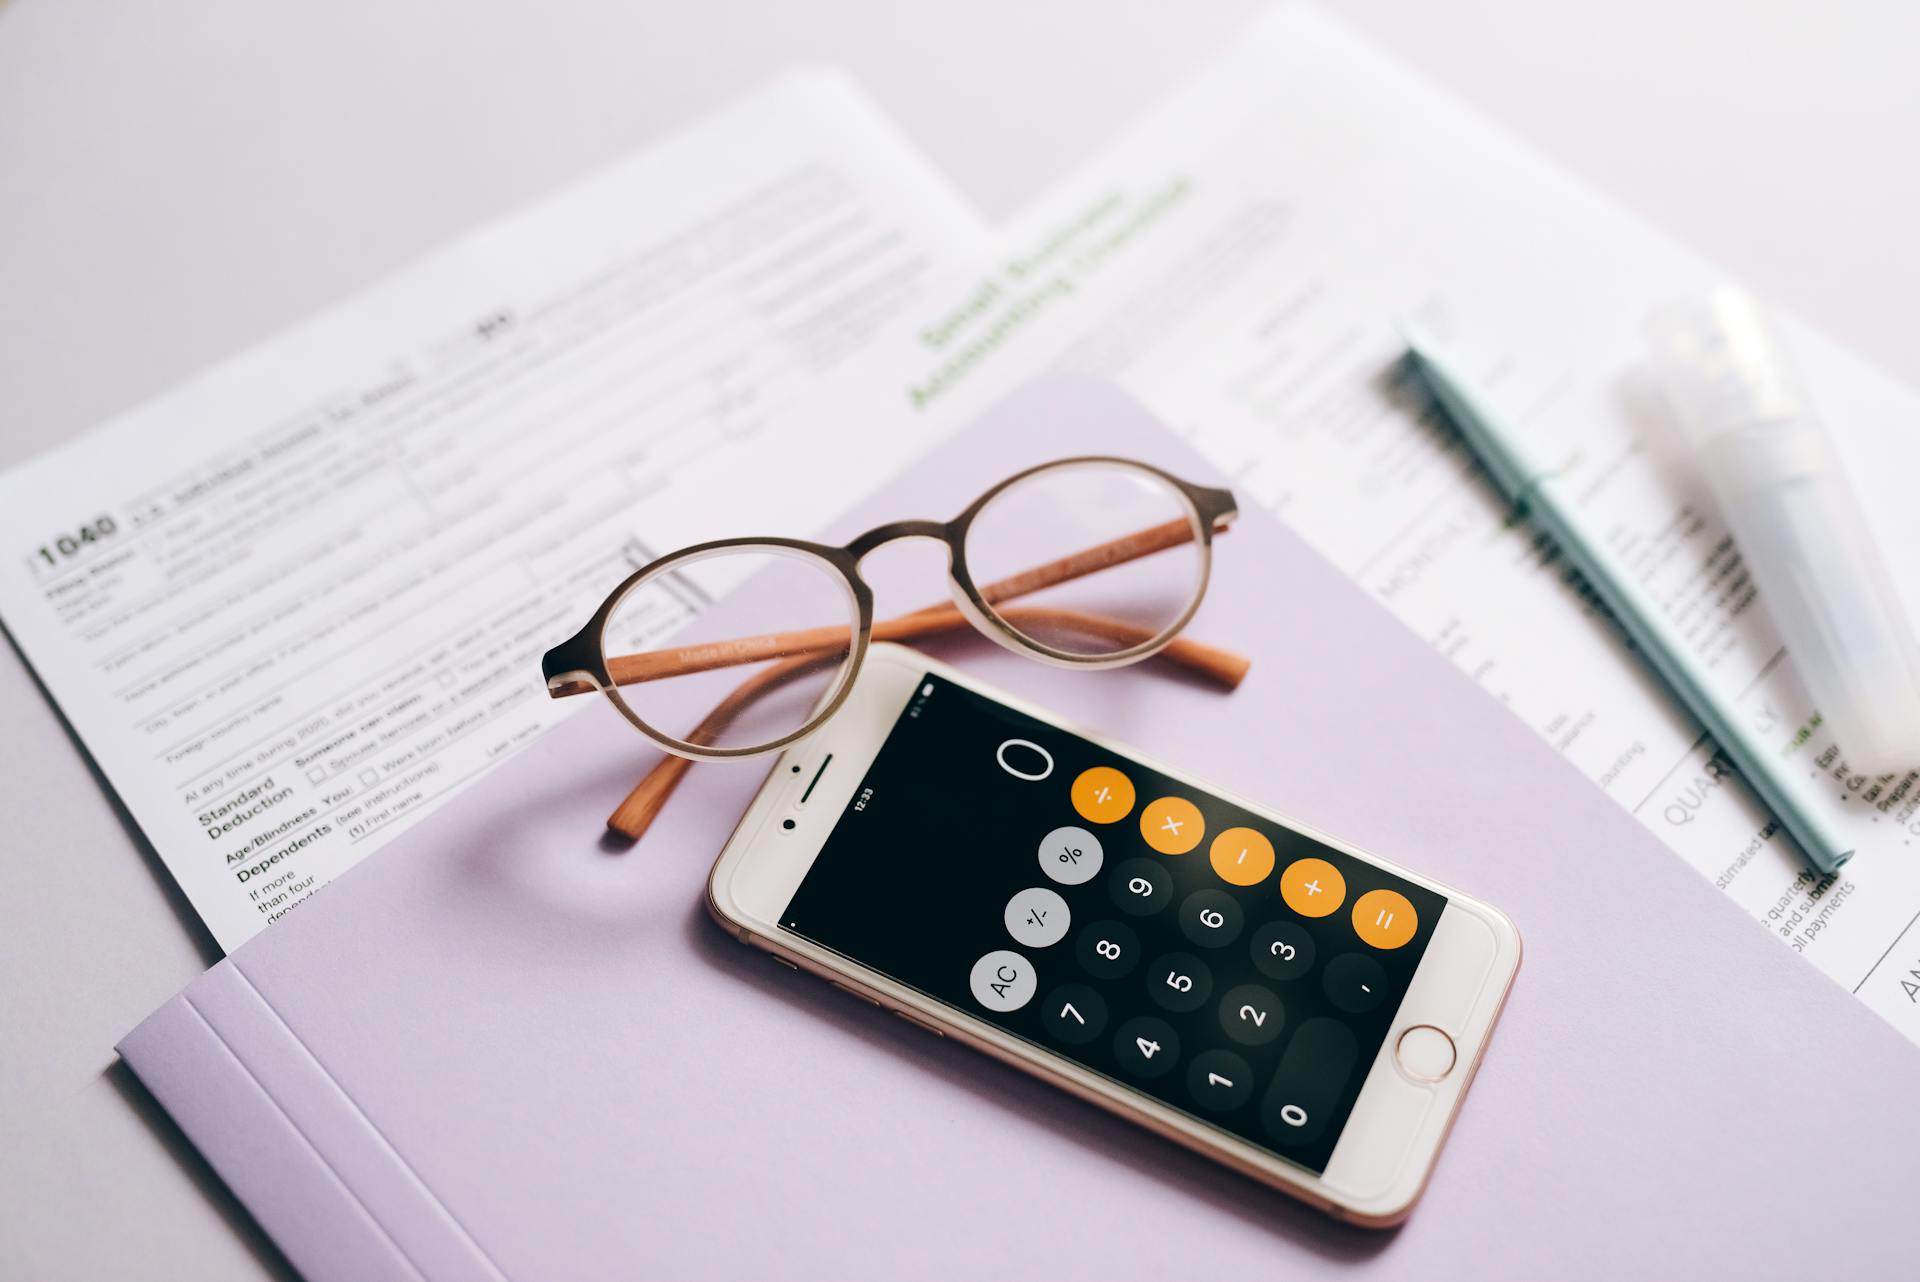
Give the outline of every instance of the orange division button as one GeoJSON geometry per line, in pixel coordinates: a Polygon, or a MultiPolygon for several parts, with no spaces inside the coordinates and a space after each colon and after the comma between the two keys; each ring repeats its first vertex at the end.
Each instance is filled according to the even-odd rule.
{"type": "Polygon", "coordinates": [[[1393,890],[1377,889],[1362,895],[1355,902],[1352,912],[1353,924],[1356,932],[1364,942],[1375,948],[1385,950],[1397,949],[1411,940],[1418,926],[1417,913],[1408,899],[1393,890]]]}
{"type": "Polygon", "coordinates": [[[1135,789],[1129,778],[1113,767],[1099,766],[1084,770],[1072,783],[1070,795],[1074,808],[1079,815],[1090,822],[1102,824],[1112,823],[1124,818],[1132,809],[1135,801],[1135,789]]]}
{"type": "Polygon", "coordinates": [[[1147,844],[1160,853],[1171,855],[1185,854],[1195,848],[1204,836],[1205,823],[1197,807],[1189,801],[1179,797],[1162,797],[1148,804],[1142,811],[1140,821],[1142,835],[1147,844]]]}
{"type": "Polygon", "coordinates": [[[1294,862],[1286,868],[1281,877],[1281,894],[1288,907],[1303,916],[1316,918],[1326,916],[1336,911],[1344,900],[1346,890],[1343,875],[1330,862],[1316,858],[1304,858],[1294,862]]]}
{"type": "Polygon", "coordinates": [[[1247,827],[1234,827],[1222,831],[1210,845],[1209,858],[1214,872],[1228,883],[1243,887],[1256,884],[1271,874],[1276,858],[1272,844],[1262,833],[1247,827]]]}

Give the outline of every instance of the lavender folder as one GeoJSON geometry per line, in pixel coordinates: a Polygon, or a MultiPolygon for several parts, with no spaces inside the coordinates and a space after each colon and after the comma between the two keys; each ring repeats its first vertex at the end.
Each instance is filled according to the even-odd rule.
{"type": "MultiPolygon", "coordinates": [[[[764,773],[752,764],[698,766],[644,844],[622,853],[601,844],[602,818],[654,756],[611,708],[591,707],[195,982],[125,1038],[120,1052],[300,1271],[311,1279],[889,1277],[1097,1279],[1326,1277],[1463,1278],[1890,1276],[1913,1269],[1910,1202],[1920,1180],[1916,1051],[1737,910],[1503,709],[1270,517],[1251,510],[1219,546],[1215,583],[1191,633],[1256,657],[1244,687],[1226,696],[1148,664],[1117,672],[1066,673],[963,639],[940,653],[995,683],[1499,904],[1520,924],[1528,952],[1506,1014],[1420,1208],[1390,1234],[1345,1227],[745,948],[710,921],[701,902],[707,867],[764,773]]],[[[1054,379],[1026,389],[845,518],[837,537],[893,518],[947,515],[992,481],[1030,462],[1080,452],[1125,452],[1202,480],[1211,470],[1141,409],[1102,384],[1054,379]]],[[[905,544],[868,563],[883,610],[937,598],[941,569],[931,545],[905,544]]],[[[780,604],[750,584],[695,625],[715,635],[776,626],[780,604]]]]}

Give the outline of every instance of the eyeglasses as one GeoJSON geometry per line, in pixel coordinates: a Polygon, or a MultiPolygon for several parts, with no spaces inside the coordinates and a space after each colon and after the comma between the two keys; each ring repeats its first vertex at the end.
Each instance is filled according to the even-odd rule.
{"type": "Polygon", "coordinates": [[[846,699],[872,640],[911,641],[971,625],[1007,648],[1056,665],[1097,668],[1130,664],[1158,653],[1230,689],[1249,667],[1242,656],[1178,637],[1201,603],[1210,574],[1213,535],[1226,530],[1238,511],[1230,491],[1194,485],[1144,463],[1122,458],[1080,457],[1040,465],[999,482],[949,522],[901,521],[878,527],[839,547],[781,538],[741,538],[698,544],[655,560],[621,582],[577,634],[544,654],[542,667],[550,697],[602,691],[629,722],[670,754],[608,820],[611,829],[637,839],[694,760],[739,758],[774,751],[806,736],[827,721],[846,699]],[[872,591],[859,573],[861,560],[885,543],[927,537],[948,545],[950,601],[875,624],[872,591]],[[754,575],[788,626],[781,632],[664,648],[654,646],[716,595],[754,575]]]}

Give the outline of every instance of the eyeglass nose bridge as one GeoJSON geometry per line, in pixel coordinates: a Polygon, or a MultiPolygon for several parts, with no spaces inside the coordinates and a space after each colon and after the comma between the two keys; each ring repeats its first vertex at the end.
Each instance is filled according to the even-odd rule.
{"type": "Polygon", "coordinates": [[[939,542],[947,546],[950,559],[956,543],[954,526],[944,522],[924,520],[905,520],[886,524],[865,532],[846,545],[844,550],[856,564],[872,552],[889,543],[912,538],[924,538],[939,542]]]}

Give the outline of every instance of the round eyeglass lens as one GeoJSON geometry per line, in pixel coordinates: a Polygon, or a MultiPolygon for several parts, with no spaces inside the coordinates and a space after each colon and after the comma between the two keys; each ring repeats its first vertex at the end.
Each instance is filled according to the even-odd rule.
{"type": "Polygon", "coordinates": [[[772,746],[805,728],[846,681],[858,628],[858,609],[849,584],[834,566],[806,552],[750,545],[673,559],[627,590],[611,613],[602,637],[607,669],[614,680],[613,696],[630,718],[693,751],[741,752],[772,746]],[[761,616],[778,622],[778,630],[692,642],[678,640],[678,628],[708,601],[753,578],[757,599],[779,604],[761,616]]]}
{"type": "Polygon", "coordinates": [[[1122,463],[1074,463],[1041,470],[1008,486],[977,513],[967,532],[964,551],[967,573],[990,609],[1024,640],[1071,658],[1099,661],[1155,641],[1164,642],[1195,606],[1204,587],[1208,562],[1197,513],[1181,491],[1154,472],[1122,463]]]}

